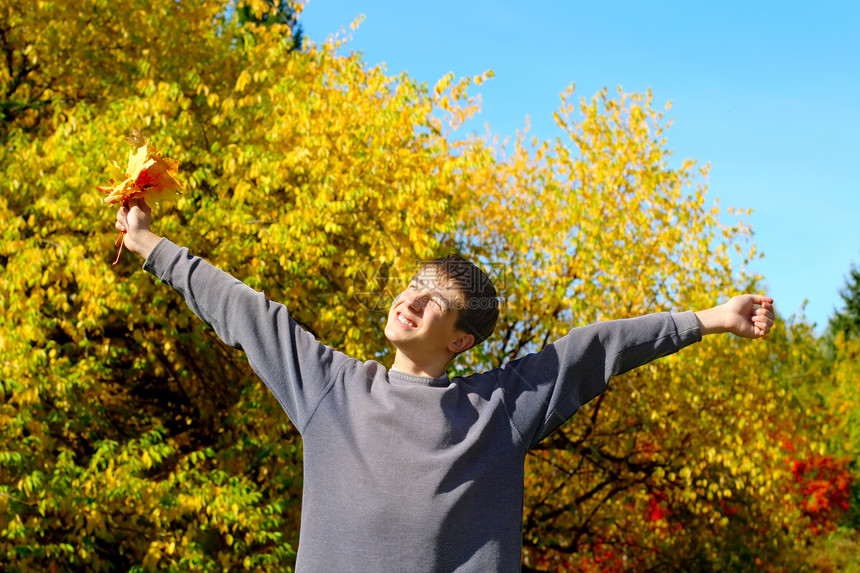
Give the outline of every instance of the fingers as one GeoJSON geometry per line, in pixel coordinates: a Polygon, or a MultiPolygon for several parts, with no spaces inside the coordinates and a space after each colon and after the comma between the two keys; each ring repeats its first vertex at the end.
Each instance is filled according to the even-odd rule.
{"type": "Polygon", "coordinates": [[[739,322],[737,331],[731,330],[742,337],[757,338],[767,335],[772,328],[775,320],[773,299],[767,296],[759,294],[746,294],[733,297],[732,310],[736,313],[736,317],[739,322]]]}
{"type": "Polygon", "coordinates": [[[129,216],[131,219],[131,223],[136,228],[142,216],[144,221],[148,221],[151,214],[151,208],[143,198],[136,198],[122,204],[119,208],[117,213],[115,227],[123,233],[128,233],[130,226],[129,216]],[[139,212],[134,210],[139,209],[139,212]]]}
{"type": "Polygon", "coordinates": [[[757,336],[763,336],[769,333],[773,325],[773,320],[769,318],[757,316],[753,318],[753,324],[755,332],[757,336]]]}
{"type": "Polygon", "coordinates": [[[754,328],[756,336],[764,336],[769,333],[774,323],[775,317],[773,307],[773,300],[768,297],[761,297],[761,295],[755,295],[762,301],[760,307],[754,309],[751,318],[754,328]]]}
{"type": "Polygon", "coordinates": [[[752,294],[747,296],[749,296],[752,298],[753,304],[765,306],[763,305],[770,305],[772,310],[773,299],[764,295],[758,294],[752,294]]]}
{"type": "Polygon", "coordinates": [[[129,209],[124,203],[119,209],[117,213],[116,221],[115,225],[117,229],[123,233],[126,233],[128,229],[128,220],[127,220],[129,209]]]}
{"type": "Polygon", "coordinates": [[[767,304],[753,310],[754,316],[766,316],[772,318],[774,317],[773,309],[773,305],[767,304]]]}

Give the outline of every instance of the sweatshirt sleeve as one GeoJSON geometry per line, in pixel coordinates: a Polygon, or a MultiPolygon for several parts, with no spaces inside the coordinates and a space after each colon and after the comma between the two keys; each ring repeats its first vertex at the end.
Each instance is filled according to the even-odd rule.
{"type": "Polygon", "coordinates": [[[658,313],[635,318],[603,322],[573,329],[567,335],[538,352],[511,362],[501,370],[499,383],[505,390],[512,422],[529,450],[569,419],[579,408],[606,390],[610,377],[621,374],[701,340],[701,334],[694,313],[689,311],[682,313],[658,313]]]}
{"type": "Polygon", "coordinates": [[[252,368],[276,397],[298,430],[303,431],[312,413],[343,361],[348,360],[345,356],[322,344],[290,318],[286,306],[268,300],[264,295],[198,257],[191,256],[186,248],[177,246],[163,237],[144,262],[144,269],[175,289],[195,314],[214,329],[219,338],[228,345],[244,350],[252,368]]]}

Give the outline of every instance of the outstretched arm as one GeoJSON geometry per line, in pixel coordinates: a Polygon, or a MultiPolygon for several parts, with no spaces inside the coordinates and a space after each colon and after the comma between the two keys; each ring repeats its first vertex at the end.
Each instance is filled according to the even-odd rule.
{"type": "Polygon", "coordinates": [[[125,234],[124,243],[126,248],[146,259],[161,238],[150,230],[151,216],[151,209],[146,203],[144,199],[133,199],[126,205],[122,205],[117,214],[116,228],[125,234]]]}
{"type": "Polygon", "coordinates": [[[117,213],[116,227],[125,234],[125,245],[146,260],[144,269],[175,289],[183,298],[191,310],[214,329],[219,338],[227,344],[244,350],[251,366],[277,398],[297,428],[302,432],[335,375],[352,360],[323,345],[291,319],[285,306],[268,300],[264,295],[198,257],[191,256],[187,250],[157,235],[150,230],[151,211],[143,200],[132,200],[117,213]]]}
{"type": "Polygon", "coordinates": [[[745,338],[759,338],[767,335],[774,323],[773,299],[762,295],[745,294],[732,297],[729,301],[721,305],[706,310],[694,312],[702,335],[730,332],[745,338]]]}
{"type": "Polygon", "coordinates": [[[604,391],[610,378],[677,351],[700,340],[702,335],[730,332],[745,338],[759,338],[769,333],[774,322],[773,299],[760,295],[738,295],[721,305],[699,312],[659,313],[628,319],[606,321],[572,329],[568,335],[549,345],[541,351],[512,362],[498,372],[501,386],[510,387],[509,398],[513,403],[508,407],[515,425],[530,449],[567,420],[579,408],[604,391]]]}

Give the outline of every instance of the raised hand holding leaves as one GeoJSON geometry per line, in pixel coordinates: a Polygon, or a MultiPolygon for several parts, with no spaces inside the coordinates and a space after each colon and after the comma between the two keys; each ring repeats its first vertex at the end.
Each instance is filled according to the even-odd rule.
{"type": "MultiPolygon", "coordinates": [[[[163,157],[139,130],[134,129],[132,135],[126,139],[134,148],[129,154],[128,165],[124,172],[114,163],[115,167],[123,174],[123,181],[111,187],[95,186],[100,191],[107,194],[104,202],[112,204],[122,203],[126,206],[131,199],[151,199],[150,204],[154,201],[160,201],[174,197],[184,187],[175,177],[178,171],[178,161],[163,157]]],[[[124,233],[120,233],[115,244],[119,249],[114,265],[118,262],[123,246],[124,233]]],[[[114,185],[114,179],[109,182],[114,185]]]]}

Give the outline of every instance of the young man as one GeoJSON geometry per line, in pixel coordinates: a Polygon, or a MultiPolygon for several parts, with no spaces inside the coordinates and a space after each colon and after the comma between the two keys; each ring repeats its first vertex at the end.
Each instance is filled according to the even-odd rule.
{"type": "Polygon", "coordinates": [[[397,348],[391,370],[374,361],[360,362],[321,344],[289,318],[287,309],[163,238],[151,233],[149,208],[143,202],[119,209],[116,227],[125,234],[125,245],[145,259],[144,268],[177,290],[191,307],[226,343],[244,349],[253,369],[273,392],[304,440],[304,489],[297,571],[365,572],[386,571],[520,571],[524,462],[527,451],[568,419],[581,406],[606,389],[609,378],[698,341],[702,335],[727,331],[750,339],[766,335],[773,323],[772,299],[757,295],[738,295],[725,304],[701,312],[661,313],[580,327],[540,351],[485,373],[451,379],[444,372],[450,360],[490,334],[497,316],[494,290],[483,272],[461,258],[438,261],[424,267],[391,306],[384,334],[397,348]]]}

